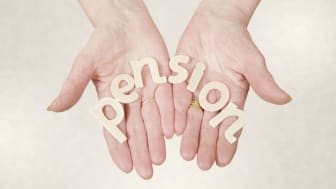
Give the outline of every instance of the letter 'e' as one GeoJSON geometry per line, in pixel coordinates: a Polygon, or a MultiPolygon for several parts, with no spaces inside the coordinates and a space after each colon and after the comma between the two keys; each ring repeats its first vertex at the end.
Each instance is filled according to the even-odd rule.
{"type": "Polygon", "coordinates": [[[139,60],[132,61],[130,62],[133,72],[133,74],[135,82],[135,86],[136,88],[140,88],[144,87],[142,76],[142,71],[144,66],[147,65],[148,65],[152,78],[154,82],[160,84],[168,82],[165,76],[160,76],[158,64],[156,60],[150,57],[144,57],[146,58],[142,58],[139,60]]]}
{"type": "Polygon", "coordinates": [[[129,94],[124,94],[128,92],[129,92],[134,88],[135,84],[133,77],[127,74],[121,74],[114,78],[114,79],[112,82],[110,87],[112,95],[119,101],[123,103],[130,103],[136,101],[139,97],[139,95],[135,91],[129,94]],[[121,87],[120,85],[122,81],[125,81],[127,84],[125,86],[121,87]]]}

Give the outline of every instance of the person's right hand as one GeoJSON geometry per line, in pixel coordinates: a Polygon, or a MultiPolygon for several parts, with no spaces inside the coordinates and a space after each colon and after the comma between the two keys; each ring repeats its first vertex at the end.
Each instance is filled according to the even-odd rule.
{"type": "MultiPolygon", "coordinates": [[[[62,112],[72,107],[80,98],[90,80],[92,80],[95,86],[99,98],[108,97],[112,96],[110,90],[110,86],[111,82],[117,75],[126,73],[131,75],[131,69],[128,63],[133,60],[148,56],[153,57],[158,61],[161,73],[161,75],[169,75],[168,61],[169,57],[166,47],[162,38],[150,17],[146,8],[142,1],[108,1],[101,0],[93,2],[81,2],[83,7],[89,16],[95,28],[87,44],[78,55],[73,65],[73,67],[58,96],[47,109],[56,112],[62,112]],[[96,12],[92,9],[100,3],[100,7],[96,7],[96,12]]],[[[143,75],[145,87],[138,91],[140,98],[135,102],[125,105],[125,120],[118,126],[127,136],[128,140],[122,144],[117,141],[108,131],[104,129],[104,134],[112,159],[121,170],[125,172],[130,172],[134,166],[139,175],[145,179],[151,178],[153,173],[152,163],[158,165],[164,162],[165,158],[165,147],[164,136],[171,138],[174,132],[173,123],[174,117],[171,85],[167,83],[158,85],[153,82],[149,73],[145,68],[143,75]],[[150,98],[155,98],[155,102],[141,105],[141,101],[150,98]]],[[[114,111],[108,108],[105,108],[106,117],[114,118],[114,111]]]]}

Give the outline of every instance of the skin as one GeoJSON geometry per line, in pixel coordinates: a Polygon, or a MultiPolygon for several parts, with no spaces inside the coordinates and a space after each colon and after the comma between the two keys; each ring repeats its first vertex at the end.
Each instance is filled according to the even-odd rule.
{"type": "MultiPolygon", "coordinates": [[[[132,60],[147,56],[155,58],[159,64],[161,75],[169,75],[168,62],[169,56],[163,40],[161,36],[148,13],[146,8],[142,1],[112,1],[100,0],[96,4],[92,1],[81,1],[81,4],[88,15],[94,27],[94,30],[88,42],[78,55],[73,65],[72,69],[59,94],[49,107],[48,110],[56,112],[66,111],[70,108],[79,100],[89,81],[92,81],[96,89],[98,98],[111,97],[110,86],[111,82],[117,75],[126,73],[131,74],[131,69],[128,63],[132,60]],[[103,5],[98,8],[97,5],[103,5]]],[[[103,133],[112,159],[121,170],[128,173],[134,168],[141,177],[145,179],[151,178],[153,174],[152,164],[159,165],[163,163],[165,159],[165,145],[164,136],[170,138],[174,133],[173,122],[174,118],[172,94],[172,86],[168,84],[157,85],[152,80],[147,68],[143,69],[144,88],[134,90],[139,93],[139,99],[135,102],[125,105],[125,121],[118,126],[125,133],[128,138],[127,142],[121,144],[115,139],[104,129],[103,133]],[[142,106],[141,101],[150,98],[155,98],[155,103],[148,103],[142,106]]],[[[105,112],[106,116],[110,118],[114,118],[114,112],[112,108],[106,107],[105,112]]]]}
{"type": "MultiPolygon", "coordinates": [[[[138,101],[124,105],[126,117],[119,127],[128,137],[127,142],[121,144],[116,140],[104,129],[103,133],[112,159],[121,170],[128,173],[134,168],[141,177],[145,179],[151,178],[153,174],[153,164],[158,165],[163,163],[165,159],[165,146],[164,137],[169,138],[175,133],[182,136],[181,149],[181,155],[186,160],[192,160],[197,153],[197,161],[200,168],[207,171],[215,161],[220,166],[227,165],[232,159],[237,147],[237,143],[230,145],[224,137],[224,132],[236,118],[225,119],[217,128],[211,128],[207,122],[218,112],[203,112],[200,108],[190,107],[192,97],[197,98],[199,91],[205,83],[216,80],[225,83],[230,91],[230,101],[234,102],[239,108],[243,108],[250,85],[260,97],[269,102],[276,104],[284,104],[290,101],[289,95],[279,88],[267,70],[264,58],[253,42],[246,28],[250,18],[259,1],[255,0],[248,1],[242,0],[203,0],[186,29],[177,48],[176,54],[189,55],[192,60],[192,64],[185,68],[191,73],[194,64],[201,61],[207,65],[207,69],[199,87],[193,95],[186,90],[186,82],[178,85],[163,84],[158,85],[153,82],[146,68],[143,72],[144,83],[145,87],[140,89],[134,89],[140,96],[138,101]],[[142,100],[155,97],[155,102],[141,105],[142,100]]],[[[94,30],[88,42],[75,59],[72,69],[59,94],[48,108],[49,111],[60,112],[68,110],[77,103],[89,82],[92,81],[96,89],[98,98],[111,97],[110,83],[117,75],[131,72],[128,62],[147,56],[153,57],[158,61],[161,74],[167,76],[171,74],[168,65],[169,56],[167,49],[142,0],[80,0],[81,5],[92,23],[94,30]]],[[[107,106],[104,111],[107,117],[114,118],[114,111],[107,106]]],[[[217,93],[213,92],[208,95],[209,101],[216,101],[219,97],[217,93]]]]}
{"type": "MultiPolygon", "coordinates": [[[[208,0],[202,2],[186,29],[181,39],[177,49],[176,54],[182,54],[192,57],[192,62],[191,66],[185,67],[191,73],[194,64],[198,62],[206,63],[207,69],[198,89],[192,94],[186,90],[186,86],[187,82],[173,86],[175,114],[175,131],[177,135],[183,134],[181,142],[180,152],[182,157],[186,160],[192,160],[197,153],[197,162],[200,169],[207,170],[216,162],[218,166],[224,166],[230,163],[237,149],[237,142],[233,144],[228,143],[224,136],[225,130],[235,121],[236,117],[230,117],[226,119],[216,128],[212,128],[209,124],[209,120],[215,116],[218,112],[204,112],[200,109],[189,105],[193,95],[196,100],[203,85],[210,81],[219,81],[224,83],[228,86],[230,93],[230,101],[234,103],[243,110],[249,88],[250,85],[261,98],[273,104],[284,104],[290,101],[290,96],[280,88],[274,81],[271,75],[266,68],[265,59],[252,40],[247,29],[247,25],[252,14],[259,1],[247,5],[244,1],[208,0]]],[[[215,92],[211,92],[208,96],[209,101],[215,102],[220,96],[215,92]]],[[[239,137],[240,133],[239,131],[236,136],[239,137]]]]}

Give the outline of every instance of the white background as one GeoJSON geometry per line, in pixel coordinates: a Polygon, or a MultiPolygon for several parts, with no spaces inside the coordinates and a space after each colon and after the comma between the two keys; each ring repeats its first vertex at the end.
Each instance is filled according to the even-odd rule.
{"type": "MultiPolygon", "coordinates": [[[[134,173],[125,174],[118,170],[111,160],[102,135],[102,126],[90,115],[89,110],[97,101],[92,85],[89,86],[79,103],[68,112],[58,114],[45,111],[46,107],[59,91],[60,87],[69,71],[73,60],[80,48],[86,43],[92,28],[77,1],[35,0],[26,1],[8,0],[0,0],[0,185],[1,189],[86,189],[98,188],[102,189],[121,188],[181,188],[280,189],[324,189],[336,188],[336,150],[336,85],[336,1],[332,0],[285,0],[279,1],[273,0],[263,1],[258,8],[250,24],[249,29],[253,38],[266,57],[269,68],[280,85],[292,95],[293,100],[289,105],[277,106],[265,103],[251,91],[247,102],[246,109],[249,120],[241,138],[236,158],[228,167],[223,168],[213,167],[210,171],[204,172],[197,167],[195,161],[189,162],[183,161],[179,154],[179,137],[167,141],[167,160],[162,166],[156,167],[153,179],[145,182],[134,173]]],[[[179,38],[198,3],[198,0],[147,0],[148,7],[169,48],[172,56],[179,38]]]]}

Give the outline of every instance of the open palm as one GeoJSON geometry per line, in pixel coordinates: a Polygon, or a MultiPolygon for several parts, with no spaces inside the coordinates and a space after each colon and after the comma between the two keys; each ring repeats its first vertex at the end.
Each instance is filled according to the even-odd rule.
{"type": "MultiPolygon", "coordinates": [[[[66,110],[73,106],[79,99],[91,79],[94,83],[99,98],[107,97],[111,97],[110,85],[112,80],[119,74],[131,74],[131,69],[128,63],[139,58],[149,56],[155,58],[159,64],[161,75],[169,75],[168,61],[169,59],[166,47],[159,33],[149,15],[147,14],[129,20],[125,20],[121,23],[117,23],[113,27],[97,28],[94,30],[89,41],[79,54],[67,79],[59,95],[48,109],[58,112],[66,110]]],[[[168,84],[157,85],[151,79],[148,69],[144,68],[143,75],[145,87],[141,89],[135,89],[139,94],[140,98],[135,102],[125,105],[126,118],[118,127],[124,132],[128,138],[127,142],[121,144],[104,129],[104,135],[112,158],[119,168],[126,172],[130,172],[134,166],[139,175],[146,179],[150,178],[153,173],[152,164],[160,164],[164,162],[165,158],[165,147],[164,136],[170,137],[174,134],[173,121],[174,117],[172,94],[172,87],[168,84]],[[142,106],[140,101],[149,98],[154,98],[157,103],[148,103],[142,106]]],[[[114,117],[114,111],[106,106],[105,111],[106,117],[114,117]]]]}
{"type": "MultiPolygon", "coordinates": [[[[175,111],[175,132],[178,134],[183,134],[181,144],[181,155],[186,160],[192,160],[197,153],[198,167],[204,170],[209,169],[213,164],[216,161],[219,166],[223,166],[229,163],[232,159],[236,150],[237,143],[231,144],[227,141],[224,134],[226,129],[237,119],[233,117],[224,120],[218,127],[214,128],[209,125],[209,120],[215,116],[217,112],[211,112],[203,111],[190,105],[192,98],[197,98],[200,90],[204,84],[210,81],[219,81],[224,83],[228,86],[230,93],[230,101],[234,103],[241,109],[243,109],[246,98],[250,85],[259,96],[265,100],[277,104],[284,104],[290,100],[289,96],[276,85],[271,75],[267,70],[265,65],[265,61],[262,55],[254,44],[245,26],[241,24],[223,20],[224,19],[208,14],[197,12],[193,17],[186,29],[179,43],[176,53],[191,56],[192,66],[186,67],[190,73],[195,63],[200,62],[205,63],[207,67],[203,78],[200,85],[194,95],[186,90],[186,83],[178,84],[173,86],[173,91],[175,111]]],[[[215,101],[219,98],[217,93],[213,92],[208,95],[208,101],[215,101]]]]}

